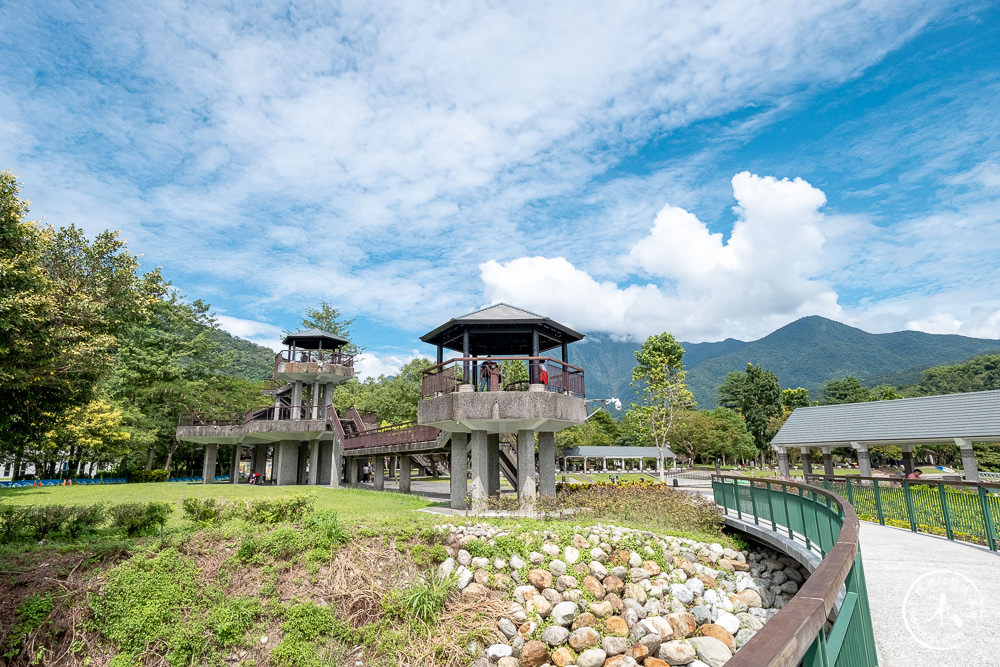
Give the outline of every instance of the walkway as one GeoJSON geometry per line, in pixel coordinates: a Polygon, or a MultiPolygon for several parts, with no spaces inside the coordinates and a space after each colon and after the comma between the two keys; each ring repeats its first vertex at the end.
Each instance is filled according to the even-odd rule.
{"type": "Polygon", "coordinates": [[[933,536],[861,521],[861,549],[880,664],[884,667],[915,667],[948,665],[983,666],[1000,664],[1000,632],[997,632],[995,610],[1000,597],[1000,555],[978,547],[933,536]]]}

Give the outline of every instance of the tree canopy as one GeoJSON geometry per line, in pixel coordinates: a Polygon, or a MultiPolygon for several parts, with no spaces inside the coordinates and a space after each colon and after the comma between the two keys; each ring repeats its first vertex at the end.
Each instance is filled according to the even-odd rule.
{"type": "Polygon", "coordinates": [[[664,478],[663,461],[664,451],[669,443],[677,414],[682,409],[694,407],[693,397],[684,382],[683,358],[684,349],[670,333],[662,333],[648,337],[639,350],[635,352],[636,364],[632,373],[632,384],[641,390],[642,404],[653,444],[656,448],[661,480],[664,478]]]}
{"type": "Polygon", "coordinates": [[[307,310],[301,322],[302,329],[308,329],[317,328],[350,341],[342,348],[345,354],[356,356],[364,352],[365,348],[355,343],[352,339],[350,328],[354,321],[353,319],[345,319],[339,310],[323,300],[319,307],[307,310]]]}

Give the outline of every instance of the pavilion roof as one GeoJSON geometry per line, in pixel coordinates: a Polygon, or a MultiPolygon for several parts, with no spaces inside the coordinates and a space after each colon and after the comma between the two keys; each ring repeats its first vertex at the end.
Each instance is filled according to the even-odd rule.
{"type": "Polygon", "coordinates": [[[313,328],[306,330],[289,334],[283,339],[282,343],[286,345],[293,345],[298,348],[312,350],[319,349],[322,343],[323,349],[335,349],[348,343],[348,340],[317,328],[313,328]]]}
{"type": "Polygon", "coordinates": [[[505,303],[499,303],[452,319],[421,337],[421,341],[459,352],[463,351],[462,339],[465,332],[469,333],[471,355],[480,356],[485,354],[502,355],[530,355],[532,351],[532,332],[537,331],[539,335],[539,352],[583,339],[585,335],[551,319],[505,303]]]}

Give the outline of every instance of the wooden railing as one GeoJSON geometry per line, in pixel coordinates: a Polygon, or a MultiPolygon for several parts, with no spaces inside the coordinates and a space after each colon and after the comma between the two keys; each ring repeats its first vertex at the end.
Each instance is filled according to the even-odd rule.
{"type": "Polygon", "coordinates": [[[201,413],[183,413],[179,415],[178,422],[178,426],[224,426],[239,425],[244,423],[244,413],[235,412],[225,415],[201,413]]]}
{"type": "Polygon", "coordinates": [[[286,349],[277,353],[275,359],[275,364],[286,362],[311,363],[321,363],[334,364],[353,367],[354,357],[337,351],[321,350],[310,350],[298,349],[290,350],[286,349]]]}
{"type": "Polygon", "coordinates": [[[433,441],[439,437],[441,430],[431,426],[419,425],[414,422],[406,422],[379,427],[346,436],[343,443],[344,450],[355,449],[365,447],[379,447],[433,441]]]}
{"type": "Polygon", "coordinates": [[[794,597],[726,663],[728,667],[793,667],[799,665],[806,667],[862,667],[878,665],[859,542],[859,520],[851,504],[835,493],[806,484],[715,474],[712,479],[715,501],[731,516],[800,543],[823,559],[794,597]]]}
{"type": "MultiPolygon", "coordinates": [[[[485,382],[478,381],[473,383],[472,378],[479,379],[479,371],[487,361],[486,357],[457,357],[431,367],[423,371],[421,383],[422,396],[426,398],[457,391],[460,385],[467,384],[472,386],[474,391],[488,390],[485,382]]],[[[516,361],[528,364],[529,383],[544,384],[549,390],[566,393],[581,397],[585,396],[584,369],[550,357],[492,357],[488,360],[500,365],[504,361],[516,361]]],[[[524,382],[508,381],[501,377],[498,384],[501,391],[521,391],[525,389],[524,382]]]]}

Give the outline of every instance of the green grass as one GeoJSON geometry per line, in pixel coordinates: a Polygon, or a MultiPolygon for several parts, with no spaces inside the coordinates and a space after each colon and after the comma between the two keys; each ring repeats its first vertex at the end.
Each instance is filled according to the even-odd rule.
{"type": "Polygon", "coordinates": [[[31,487],[23,489],[0,489],[0,504],[45,505],[50,504],[81,505],[99,503],[147,502],[154,499],[168,502],[175,508],[168,521],[168,527],[178,526],[185,522],[181,509],[181,500],[186,497],[258,498],[309,494],[315,497],[315,510],[331,510],[337,512],[341,520],[350,524],[362,524],[377,520],[380,524],[420,516],[412,511],[431,505],[430,501],[413,495],[357,489],[339,489],[317,486],[289,486],[283,487],[219,484],[150,483],[99,486],[83,485],[68,487],[31,487]]]}
{"type": "MultiPolygon", "coordinates": [[[[619,474],[619,480],[621,481],[641,479],[652,479],[649,474],[634,472],[623,472],[619,474]]],[[[596,481],[606,482],[610,481],[611,475],[614,473],[587,473],[587,475],[591,480],[596,481]]]]}

